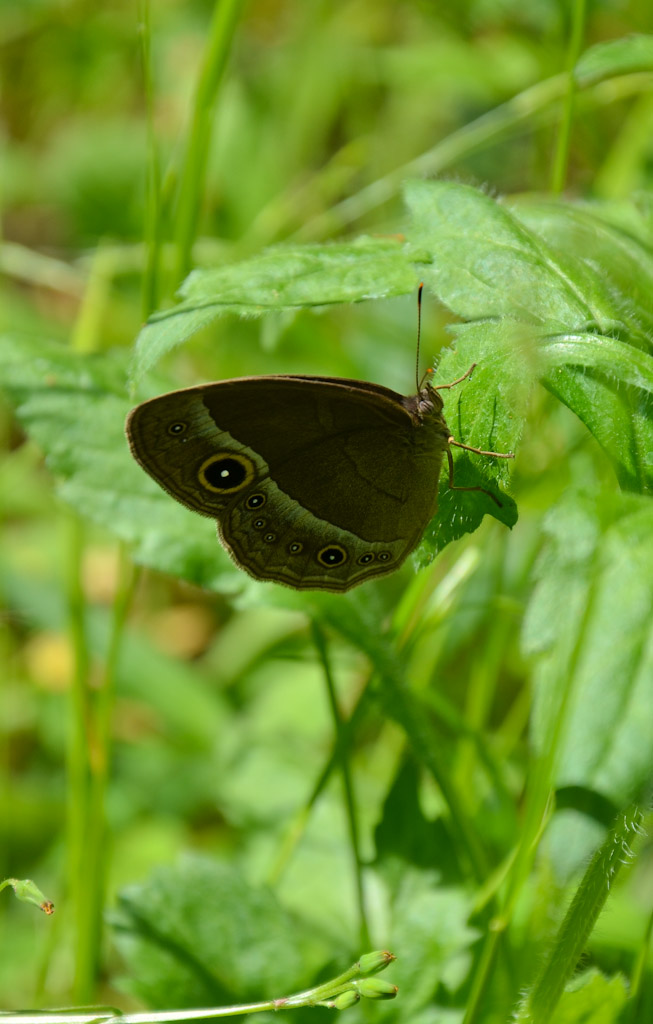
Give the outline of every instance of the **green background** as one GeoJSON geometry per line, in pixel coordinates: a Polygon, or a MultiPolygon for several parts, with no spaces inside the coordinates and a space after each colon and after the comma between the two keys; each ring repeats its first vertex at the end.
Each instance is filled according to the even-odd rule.
{"type": "Polygon", "coordinates": [[[49,918],[4,892],[0,899],[0,1009],[105,1003],[127,1009],[216,1005],[285,995],[335,974],[368,949],[390,948],[399,998],[346,1011],[353,1018],[463,1024],[520,1021],[644,1022],[653,1015],[650,795],[653,764],[653,98],[653,37],[644,4],[478,1],[447,5],[389,0],[113,3],[31,1],[0,4],[4,129],[0,376],[0,879],[33,877],[57,911],[49,918]],[[466,443],[516,452],[514,464],[456,457],[456,479],[502,490],[501,511],[480,495],[453,495],[440,481],[439,513],[401,572],[343,596],[303,594],[256,583],[235,568],[215,540],[214,525],[175,505],[130,460],[122,425],[133,403],[171,388],[247,374],[294,373],[363,378],[409,393],[414,391],[417,283],[425,282],[421,364],[445,384],[478,362],[473,378],[443,397],[449,426],[466,443]]]}

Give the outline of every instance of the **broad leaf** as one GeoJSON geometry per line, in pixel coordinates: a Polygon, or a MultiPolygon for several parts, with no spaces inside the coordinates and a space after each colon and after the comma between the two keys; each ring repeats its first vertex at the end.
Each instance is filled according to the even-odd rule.
{"type": "Polygon", "coordinates": [[[563,994],[555,1010],[555,1024],[614,1024],[621,1019],[620,1015],[628,999],[628,989],[624,976],[618,975],[607,978],[595,968],[587,971],[577,977],[563,994]]]}
{"type": "MultiPolygon", "coordinates": [[[[441,391],[445,404],[444,413],[449,428],[456,441],[487,451],[514,453],[519,443],[533,380],[533,367],[527,337],[521,325],[505,321],[470,325],[457,331],[455,344],[444,353],[433,382],[435,386],[459,379],[475,362],[477,366],[471,376],[451,390],[441,391]]],[[[479,455],[453,447],[454,483],[457,487],[482,487],[493,494],[501,503],[501,508],[484,493],[452,490],[449,485],[447,463],[445,458],[439,486],[438,511],[427,530],[419,557],[428,560],[452,541],[477,528],[487,513],[511,528],[517,520],[516,503],[501,488],[507,484],[514,462],[509,459],[479,455]]]]}
{"type": "Polygon", "coordinates": [[[560,325],[582,325],[594,317],[592,310],[561,264],[542,242],[505,208],[485,194],[470,187],[444,182],[409,182],[404,195],[413,222],[409,238],[430,254],[431,262],[421,267],[422,276],[439,298],[456,314],[466,320],[485,319],[506,315],[534,325],[552,322],[560,325]]]}
{"type": "Polygon", "coordinates": [[[575,77],[581,85],[586,86],[613,76],[641,71],[653,71],[653,35],[633,34],[597,44],[583,53],[578,61],[574,70],[575,77]]]}
{"type": "Polygon", "coordinates": [[[653,258],[639,237],[609,222],[587,207],[523,200],[508,208],[470,187],[442,182],[413,182],[407,188],[406,197],[414,222],[412,239],[432,257],[422,272],[441,300],[465,320],[504,318],[523,324],[523,337],[532,347],[531,365],[539,365],[542,382],[580,417],[612,459],[621,485],[643,493],[653,488],[653,406],[650,395],[653,390],[653,314],[649,300],[653,289],[653,258]]]}
{"type": "Polygon", "coordinates": [[[119,909],[113,921],[116,942],[129,968],[129,978],[125,978],[122,986],[156,1009],[227,1004],[245,1000],[281,997],[302,988],[312,967],[317,941],[309,942],[309,935],[282,909],[269,889],[252,887],[233,866],[200,856],[188,856],[177,865],[159,869],[148,880],[123,891],[119,898],[119,909]]]}
{"type": "Polygon", "coordinates": [[[631,222],[627,229],[607,220],[603,204],[583,204],[526,197],[509,202],[511,211],[527,228],[545,241],[555,253],[564,255],[571,274],[593,309],[600,311],[602,322],[611,333],[615,332],[627,341],[649,352],[653,351],[653,309],[650,298],[653,287],[653,255],[650,245],[650,230],[640,214],[638,224],[636,211],[630,207],[631,222]],[[638,228],[640,239],[632,233],[638,228]]]}
{"type": "Polygon", "coordinates": [[[225,313],[259,317],[263,313],[352,302],[406,294],[415,289],[417,282],[415,273],[400,242],[390,239],[361,238],[355,242],[329,245],[283,246],[266,251],[253,258],[219,268],[195,270],[181,288],[182,303],[169,310],[153,315],[138,337],[131,376],[136,381],[164,354],[225,313]]]}
{"type": "Polygon", "coordinates": [[[120,355],[81,356],[59,345],[25,338],[0,338],[0,362],[3,367],[3,386],[14,400],[21,423],[46,454],[46,462],[57,479],[59,494],[81,514],[110,529],[116,535],[131,544],[134,560],[217,590],[232,589],[237,585],[236,572],[216,540],[214,523],[196,517],[168,497],[132,460],[124,433],[124,421],[130,405],[125,396],[125,359],[120,355]]]}
{"type": "Polygon", "coordinates": [[[545,525],[548,541],[538,568],[538,581],[527,613],[524,630],[524,648],[535,661],[535,700],[532,726],[533,744],[542,752],[556,733],[558,720],[563,723],[555,781],[557,786],[585,786],[612,799],[619,807],[637,795],[641,787],[653,776],[653,587],[653,503],[645,497],[603,494],[592,496],[573,494],[550,512],[545,525]]]}
{"type": "Polygon", "coordinates": [[[541,347],[543,372],[541,378],[546,387],[578,415],[613,461],[619,482],[623,489],[642,493],[653,492],[653,356],[618,339],[588,334],[548,338],[541,347]]]}

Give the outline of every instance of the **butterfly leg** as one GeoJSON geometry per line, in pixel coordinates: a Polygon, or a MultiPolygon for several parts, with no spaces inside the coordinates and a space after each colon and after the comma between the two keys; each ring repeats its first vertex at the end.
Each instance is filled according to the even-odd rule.
{"type": "Polygon", "coordinates": [[[451,490],[472,491],[479,491],[486,494],[499,508],[503,507],[498,498],[490,491],[480,486],[459,486],[454,483],[454,464],[450,446],[454,445],[478,454],[489,456],[511,458],[515,457],[512,453],[508,454],[483,451],[479,449],[456,442],[451,436],[448,440],[448,446],[446,449],[449,471],[449,487],[451,490]]]}
{"type": "Polygon", "coordinates": [[[492,451],[483,450],[457,441],[451,436],[447,440],[448,445],[452,445],[477,454],[490,457],[505,458],[515,458],[514,453],[500,453],[492,451]]]}
{"type": "Polygon", "coordinates": [[[433,385],[433,390],[451,389],[470,377],[476,367],[477,363],[473,363],[465,373],[459,378],[448,384],[433,385]]]}

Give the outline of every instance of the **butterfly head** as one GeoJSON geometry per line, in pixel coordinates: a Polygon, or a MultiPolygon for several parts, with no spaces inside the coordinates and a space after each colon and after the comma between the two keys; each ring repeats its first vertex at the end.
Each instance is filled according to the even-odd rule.
{"type": "Polygon", "coordinates": [[[420,421],[423,421],[435,415],[440,415],[443,409],[443,401],[437,390],[433,387],[428,379],[423,383],[415,397],[415,411],[420,421]]]}

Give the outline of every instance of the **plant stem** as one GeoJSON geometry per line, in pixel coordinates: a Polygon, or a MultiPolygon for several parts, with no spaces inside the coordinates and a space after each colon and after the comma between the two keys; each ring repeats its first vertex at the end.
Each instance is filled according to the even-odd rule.
{"type": "Polygon", "coordinates": [[[567,55],[567,65],[566,69],[567,85],[564,96],[562,116],[559,127],[551,177],[551,191],[558,196],[563,190],[566,178],[576,89],[576,82],[574,74],[574,69],[580,54],[584,33],[586,10],[586,0],[575,0],[572,13],[572,28],[567,55]]]}
{"type": "Polygon", "coordinates": [[[244,0],[216,0],[209,38],[197,85],[191,123],[180,181],[176,214],[175,237],[177,248],[176,284],[180,283],[190,267],[192,246],[196,235],[208,156],[211,142],[214,112],[220,85],[228,59],[233,38],[244,0]]]}
{"type": "Polygon", "coordinates": [[[299,240],[318,238],[341,230],[394,197],[406,178],[435,174],[488,144],[516,130],[519,125],[532,123],[534,115],[546,109],[563,94],[567,84],[567,75],[559,74],[527,89],[511,99],[454,132],[423,153],[310,220],[290,237],[299,240]]]}
{"type": "Polygon", "coordinates": [[[88,729],[89,715],[87,682],[90,664],[86,625],[86,608],[81,579],[82,560],[85,543],[85,529],[80,519],[74,514],[68,519],[68,534],[66,576],[69,628],[74,664],[71,683],[68,745],[67,828],[68,873],[67,886],[75,922],[75,977],[72,997],[81,1002],[89,1000],[92,989],[92,978],[89,973],[89,963],[95,961],[94,941],[86,929],[87,921],[86,910],[94,880],[85,867],[85,848],[88,829],[89,801],[88,729]]]}
{"type": "Polygon", "coordinates": [[[349,718],[344,722],[334,741],[332,749],[319,775],[315,781],[310,795],[288,830],[280,851],[268,877],[268,884],[272,886],[277,884],[290,858],[306,827],[311,811],[327,784],[336,766],[341,760],[340,749],[349,747],[369,705],[368,699],[370,684],[369,678],[349,718]]]}
{"type": "Polygon", "coordinates": [[[87,939],[86,955],[80,973],[94,983],[99,961],[109,844],[108,829],[106,817],[106,797],[110,771],[112,725],[115,688],[115,671],[124,633],[127,615],[131,604],[137,573],[127,557],[125,548],[122,544],[119,549],[119,580],[113,603],[111,629],[102,677],[93,697],[89,735],[89,803],[87,817],[84,870],[94,884],[90,884],[86,893],[85,928],[87,939]]]}
{"type": "Polygon", "coordinates": [[[163,222],[161,196],[161,174],[159,152],[154,124],[154,88],[151,63],[151,53],[150,0],[139,0],[139,30],[146,110],[147,132],[147,148],[145,218],[144,230],[146,255],[141,294],[141,311],[144,322],[158,305],[160,285],[160,271],[163,222]]]}
{"type": "Polygon", "coordinates": [[[515,1020],[515,1024],[549,1024],[567,981],[575,969],[589,936],[608,897],[613,879],[624,862],[623,858],[632,856],[629,843],[640,830],[641,813],[637,807],[630,807],[625,813],[621,813],[606,839],[592,859],[576,892],[537,980],[525,999],[515,1020]]]}
{"type": "MultiPolygon", "coordinates": [[[[366,974],[361,958],[343,973],[310,989],[284,997],[247,1004],[238,1004],[234,1006],[138,1012],[123,1015],[110,1008],[99,1007],[93,1010],[76,1010],[39,1013],[27,1012],[0,1015],[3,1024],[172,1024],[176,1021],[192,1021],[268,1011],[285,1010],[318,1005],[328,1005],[328,1001],[345,991],[356,988],[361,976],[366,974]]],[[[378,973],[395,959],[394,954],[378,951],[367,955],[384,962],[367,973],[378,973]]]]}
{"type": "Polygon", "coordinates": [[[351,846],[354,865],[355,884],[359,913],[360,944],[365,947],[369,946],[369,931],[366,913],[358,821],[349,762],[349,745],[344,742],[344,725],[338,702],[324,634],[314,618],[312,622],[313,640],[323,668],[336,736],[336,749],[339,759],[342,776],[351,846]]]}
{"type": "Polygon", "coordinates": [[[540,752],[535,754],[526,795],[525,813],[519,842],[507,876],[505,889],[498,913],[486,936],[485,943],[472,984],[472,991],[462,1024],[475,1024],[479,1021],[501,936],[511,922],[517,900],[528,877],[538,843],[551,815],[554,805],[553,786],[560,747],[574,690],[575,673],[584,647],[588,625],[591,621],[597,589],[590,583],[586,597],[583,612],[568,655],[566,674],[559,691],[560,700],[556,711],[551,713],[546,732],[540,743],[540,752]]]}
{"type": "Polygon", "coordinates": [[[335,605],[324,603],[324,619],[343,636],[349,640],[369,657],[376,670],[382,702],[386,714],[402,727],[415,754],[436,782],[448,807],[451,830],[459,844],[461,854],[467,858],[474,877],[479,881],[485,881],[488,867],[485,855],[469,816],[464,798],[450,779],[448,769],[439,750],[441,744],[426,712],[425,704],[407,685],[404,677],[405,663],[397,654],[391,642],[383,643],[369,618],[362,618],[353,603],[335,605]]]}

